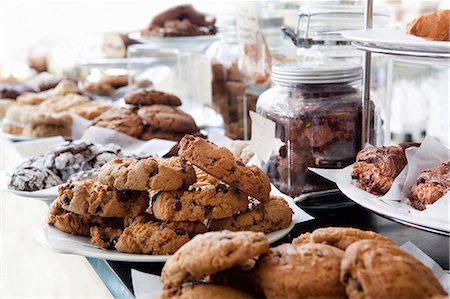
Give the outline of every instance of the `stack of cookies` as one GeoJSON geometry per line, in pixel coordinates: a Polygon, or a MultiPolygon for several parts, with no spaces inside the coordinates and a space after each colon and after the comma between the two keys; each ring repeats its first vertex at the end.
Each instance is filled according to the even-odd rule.
{"type": "Polygon", "coordinates": [[[3,131],[10,134],[39,138],[59,135],[68,138],[72,137],[72,118],[69,113],[75,113],[87,119],[92,119],[111,108],[111,104],[91,102],[89,97],[80,94],[76,82],[69,80],[61,80],[55,87],[39,92],[26,92],[18,96],[16,102],[7,108],[3,125],[3,131]]]}
{"type": "Polygon", "coordinates": [[[80,182],[71,182],[59,188],[59,196],[49,218],[49,223],[66,232],[91,236],[91,242],[102,247],[129,253],[156,254],[172,254],[195,235],[209,230],[250,230],[267,233],[288,227],[292,221],[292,211],[284,199],[269,195],[271,185],[266,175],[259,168],[246,166],[230,152],[198,137],[187,135],[180,143],[180,156],[160,161],[150,157],[144,159],[116,158],[103,165],[98,175],[98,182],[87,180],[80,182]],[[95,217],[118,217],[123,219],[122,227],[103,225],[106,221],[89,222],[86,218],[95,217]],[[88,233],[85,225],[83,231],[70,229],[75,226],[68,221],[87,223],[88,233]],[[72,213],[70,217],[65,215],[65,211],[72,213]]]}
{"type": "Polygon", "coordinates": [[[59,195],[51,209],[48,223],[63,231],[74,234],[90,236],[93,244],[109,249],[116,249],[121,252],[164,255],[173,253],[195,235],[208,231],[203,223],[196,221],[181,221],[177,222],[167,221],[161,221],[144,212],[149,206],[149,195],[148,190],[164,190],[168,192],[182,188],[196,181],[195,171],[190,164],[179,158],[176,157],[159,162],[152,158],[148,158],[139,160],[126,158],[116,158],[103,166],[98,176],[99,181],[87,180],[79,182],[69,182],[59,188],[59,195]],[[112,218],[116,218],[113,225],[109,225],[112,218]]]}
{"type": "Polygon", "coordinates": [[[178,141],[186,134],[194,134],[199,132],[197,125],[192,117],[178,108],[181,104],[181,100],[175,95],[145,88],[141,88],[126,94],[124,98],[126,103],[133,106],[138,109],[137,113],[144,123],[145,127],[142,132],[140,139],[149,140],[156,138],[178,141]]]}
{"type": "Polygon", "coordinates": [[[112,129],[136,138],[144,140],[150,140],[155,138],[175,141],[179,141],[186,134],[200,134],[199,129],[191,116],[177,107],[181,105],[181,100],[176,96],[171,94],[153,90],[148,88],[140,88],[127,93],[124,97],[126,104],[131,106],[128,108],[118,108],[112,109],[101,115],[96,118],[92,125],[112,129]]]}
{"type": "Polygon", "coordinates": [[[446,293],[431,270],[414,257],[398,247],[388,238],[373,232],[350,228],[328,227],[304,234],[293,240],[292,244],[288,243],[269,249],[267,238],[262,233],[246,232],[211,232],[195,237],[169,258],[162,270],[161,280],[164,286],[164,290],[158,298],[207,298],[214,294],[213,298],[352,298],[445,298],[446,293]]]}

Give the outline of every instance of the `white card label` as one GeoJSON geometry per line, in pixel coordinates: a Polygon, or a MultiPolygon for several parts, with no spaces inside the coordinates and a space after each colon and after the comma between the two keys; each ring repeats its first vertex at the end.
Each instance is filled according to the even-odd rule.
{"type": "Polygon", "coordinates": [[[274,151],[278,151],[280,147],[284,144],[281,140],[275,137],[276,123],[250,110],[250,115],[252,122],[252,128],[250,144],[249,149],[255,153],[258,157],[266,163],[268,162],[273,152],[274,151]]]}
{"type": "Polygon", "coordinates": [[[249,1],[243,2],[242,0],[239,4],[239,10],[237,18],[237,32],[238,42],[241,44],[258,44],[259,27],[256,9],[256,3],[253,1],[249,1]]]}

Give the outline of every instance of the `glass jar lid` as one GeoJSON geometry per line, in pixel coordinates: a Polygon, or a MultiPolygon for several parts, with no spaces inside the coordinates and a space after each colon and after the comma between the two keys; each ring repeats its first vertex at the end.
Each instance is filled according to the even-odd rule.
{"type": "Polygon", "coordinates": [[[277,82],[295,84],[318,84],[341,83],[346,83],[358,80],[361,78],[362,68],[357,64],[345,63],[333,61],[316,61],[299,64],[293,63],[278,64],[272,68],[272,81],[277,82]]]}

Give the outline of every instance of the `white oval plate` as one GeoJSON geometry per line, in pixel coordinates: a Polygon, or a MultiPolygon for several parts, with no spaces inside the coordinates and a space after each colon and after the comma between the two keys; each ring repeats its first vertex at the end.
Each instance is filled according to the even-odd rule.
{"type": "MultiPolygon", "coordinates": [[[[60,253],[74,254],[89,257],[109,260],[129,262],[165,262],[171,255],[151,255],[135,254],[121,253],[115,250],[108,250],[92,245],[89,237],[77,236],[62,232],[52,226],[46,225],[34,231],[33,237],[42,247],[50,249],[60,253]]],[[[298,207],[293,200],[293,199],[285,195],[281,195],[278,190],[272,190],[274,194],[282,197],[287,200],[289,205],[294,211],[291,224],[287,228],[267,234],[268,239],[270,243],[278,241],[289,233],[297,223],[309,221],[313,218],[298,207]]]]}
{"type": "Polygon", "coordinates": [[[204,50],[215,41],[218,40],[218,37],[214,35],[192,36],[170,37],[162,37],[141,35],[140,32],[134,32],[129,34],[129,37],[145,44],[151,44],[157,46],[161,48],[170,48],[177,49],[189,52],[201,52],[204,50]]]}
{"type": "MultiPolygon", "coordinates": [[[[339,183],[338,181],[337,185],[340,190],[349,198],[358,204],[372,211],[385,216],[394,220],[394,221],[398,220],[416,225],[419,228],[423,227],[426,231],[427,228],[439,231],[445,234],[450,234],[450,222],[441,220],[423,217],[418,217],[414,209],[411,214],[404,211],[400,211],[392,206],[379,199],[379,197],[356,187],[350,183],[339,183]]],[[[351,182],[351,165],[345,169],[347,173],[345,175],[351,182]]]]}
{"type": "Polygon", "coordinates": [[[450,42],[442,41],[429,41],[416,36],[407,34],[406,31],[397,30],[385,28],[381,29],[349,31],[341,32],[342,36],[348,39],[361,42],[369,43],[377,45],[381,47],[401,50],[405,50],[427,52],[448,53],[450,50],[450,42]]]}
{"type": "Polygon", "coordinates": [[[7,139],[11,141],[25,141],[37,139],[38,138],[26,136],[20,135],[15,135],[7,133],[2,131],[1,136],[2,136],[7,139]]]}

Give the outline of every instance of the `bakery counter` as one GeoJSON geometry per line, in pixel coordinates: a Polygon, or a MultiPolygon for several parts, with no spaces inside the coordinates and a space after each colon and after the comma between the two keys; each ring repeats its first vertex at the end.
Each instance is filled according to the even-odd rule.
{"type": "MultiPolygon", "coordinates": [[[[348,208],[331,211],[325,211],[315,215],[315,219],[309,222],[297,224],[291,232],[273,245],[289,242],[294,238],[305,232],[308,232],[320,227],[335,226],[350,226],[375,231],[391,238],[399,245],[401,245],[408,241],[412,242],[433,259],[440,264],[443,269],[449,269],[449,237],[444,236],[429,232],[424,231],[398,223],[380,216],[370,211],[356,205],[348,208]]],[[[133,298],[133,290],[131,276],[131,269],[135,269],[140,271],[159,275],[163,265],[162,263],[135,263],[108,261],[87,258],[88,260],[115,298],[133,298]]]]}

